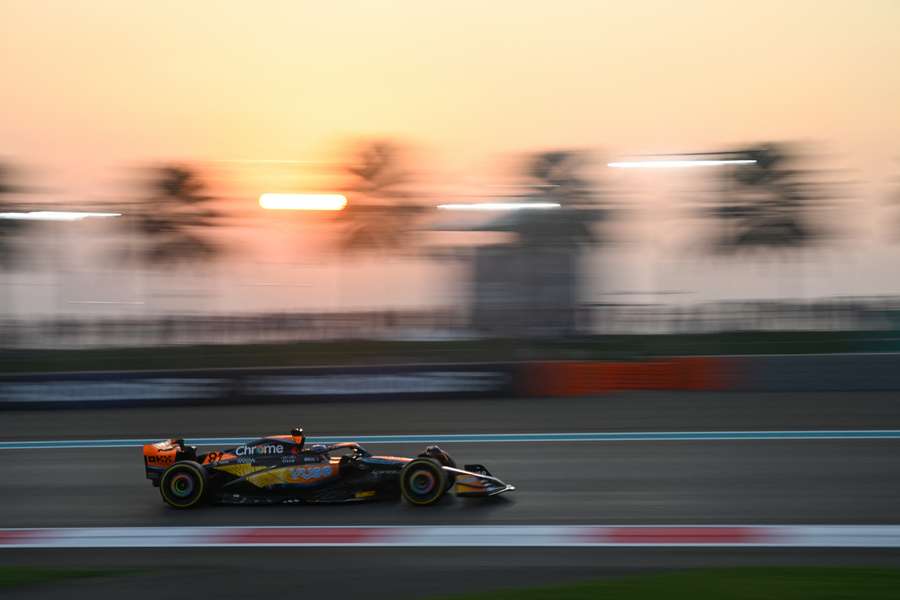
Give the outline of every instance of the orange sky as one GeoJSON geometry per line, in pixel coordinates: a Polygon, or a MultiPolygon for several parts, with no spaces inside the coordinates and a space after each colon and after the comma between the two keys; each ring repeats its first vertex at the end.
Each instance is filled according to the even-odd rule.
{"type": "Polygon", "coordinates": [[[900,0],[684,0],[428,1],[176,0],[125,3],[121,0],[1,0],[0,5],[0,156],[29,166],[64,200],[80,201],[105,195],[124,179],[123,169],[150,161],[180,159],[221,167],[233,180],[276,191],[294,178],[292,167],[260,168],[213,162],[232,159],[313,161],[295,172],[314,173],[349,136],[393,135],[418,144],[437,181],[455,184],[469,176],[483,181],[498,159],[512,152],[571,146],[603,149],[607,155],[704,150],[768,139],[810,141],[863,184],[857,194],[869,203],[883,199],[900,170],[900,0]]]}
{"type": "Polygon", "coordinates": [[[879,172],[897,156],[900,139],[900,3],[895,0],[654,1],[458,2],[271,1],[263,2],[179,0],[127,3],[116,0],[4,0],[0,6],[0,70],[4,80],[0,104],[0,155],[54,168],[87,193],[109,167],[152,159],[318,159],[344,136],[370,133],[399,135],[431,149],[440,168],[456,172],[479,168],[496,153],[549,146],[602,147],[613,153],[703,149],[730,143],[772,138],[822,141],[839,153],[866,153],[858,162],[878,161],[879,172]]]}

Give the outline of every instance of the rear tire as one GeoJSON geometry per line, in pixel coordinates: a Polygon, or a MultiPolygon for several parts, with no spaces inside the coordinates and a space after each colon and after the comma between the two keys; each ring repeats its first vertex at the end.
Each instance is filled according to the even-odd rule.
{"type": "Polygon", "coordinates": [[[160,479],[160,490],[163,500],[171,507],[181,509],[191,508],[200,504],[205,498],[208,486],[208,478],[205,469],[198,463],[191,461],[179,461],[165,471],[160,479]]]}
{"type": "Polygon", "coordinates": [[[404,499],[414,505],[422,506],[434,504],[447,492],[447,475],[438,461],[430,458],[418,458],[408,463],[400,473],[400,483],[401,493],[404,499]]]}

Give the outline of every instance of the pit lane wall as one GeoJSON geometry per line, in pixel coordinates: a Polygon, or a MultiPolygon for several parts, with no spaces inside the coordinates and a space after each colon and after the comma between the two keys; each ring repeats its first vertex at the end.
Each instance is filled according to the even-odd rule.
{"type": "Polygon", "coordinates": [[[433,398],[544,397],[586,396],[634,390],[780,392],[817,391],[900,391],[900,354],[884,354],[676,357],[639,361],[570,361],[401,365],[361,367],[289,368],[26,374],[0,377],[0,408],[40,408],[200,404],[234,404],[312,400],[433,398]]]}

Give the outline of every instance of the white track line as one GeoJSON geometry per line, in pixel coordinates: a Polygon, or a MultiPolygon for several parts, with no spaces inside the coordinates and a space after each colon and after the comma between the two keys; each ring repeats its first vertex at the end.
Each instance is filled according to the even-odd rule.
{"type": "MultiPolygon", "coordinates": [[[[617,442],[688,441],[704,441],[815,440],[900,439],[900,429],[869,429],[865,430],[822,430],[676,431],[641,432],[506,433],[362,435],[358,436],[321,436],[309,438],[308,443],[330,443],[351,440],[366,444],[399,443],[518,443],[617,442]]],[[[28,441],[0,441],[0,450],[140,447],[161,440],[145,438],[139,439],[32,440],[28,441]]],[[[190,438],[185,441],[190,444],[205,446],[218,446],[241,445],[254,438],[250,436],[190,438]]]]}
{"type": "Polygon", "coordinates": [[[0,529],[0,548],[150,548],[323,546],[336,547],[797,547],[840,548],[847,547],[900,548],[900,525],[790,525],[664,525],[630,526],[593,525],[573,526],[535,525],[494,526],[482,526],[230,527],[131,527],[0,529]]]}

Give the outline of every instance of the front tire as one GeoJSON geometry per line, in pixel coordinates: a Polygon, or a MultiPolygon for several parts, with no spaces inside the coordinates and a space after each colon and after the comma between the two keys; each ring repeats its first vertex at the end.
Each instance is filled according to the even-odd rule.
{"type": "Polygon", "coordinates": [[[200,504],[206,496],[208,485],[208,478],[205,469],[198,463],[191,461],[180,461],[168,468],[163,474],[160,480],[160,490],[163,500],[171,507],[181,509],[191,508],[200,504]]]}
{"type": "Polygon", "coordinates": [[[418,458],[406,464],[400,474],[400,483],[401,493],[404,499],[414,505],[422,506],[434,504],[444,495],[448,487],[448,480],[447,475],[438,461],[430,458],[418,458]]]}
{"type": "MultiPolygon", "coordinates": [[[[423,453],[418,455],[418,458],[431,458],[435,460],[445,467],[457,468],[457,465],[451,456],[437,446],[429,446],[423,453]]],[[[446,487],[446,491],[449,491],[454,485],[456,478],[456,473],[452,472],[444,471],[447,480],[446,487]]]]}

